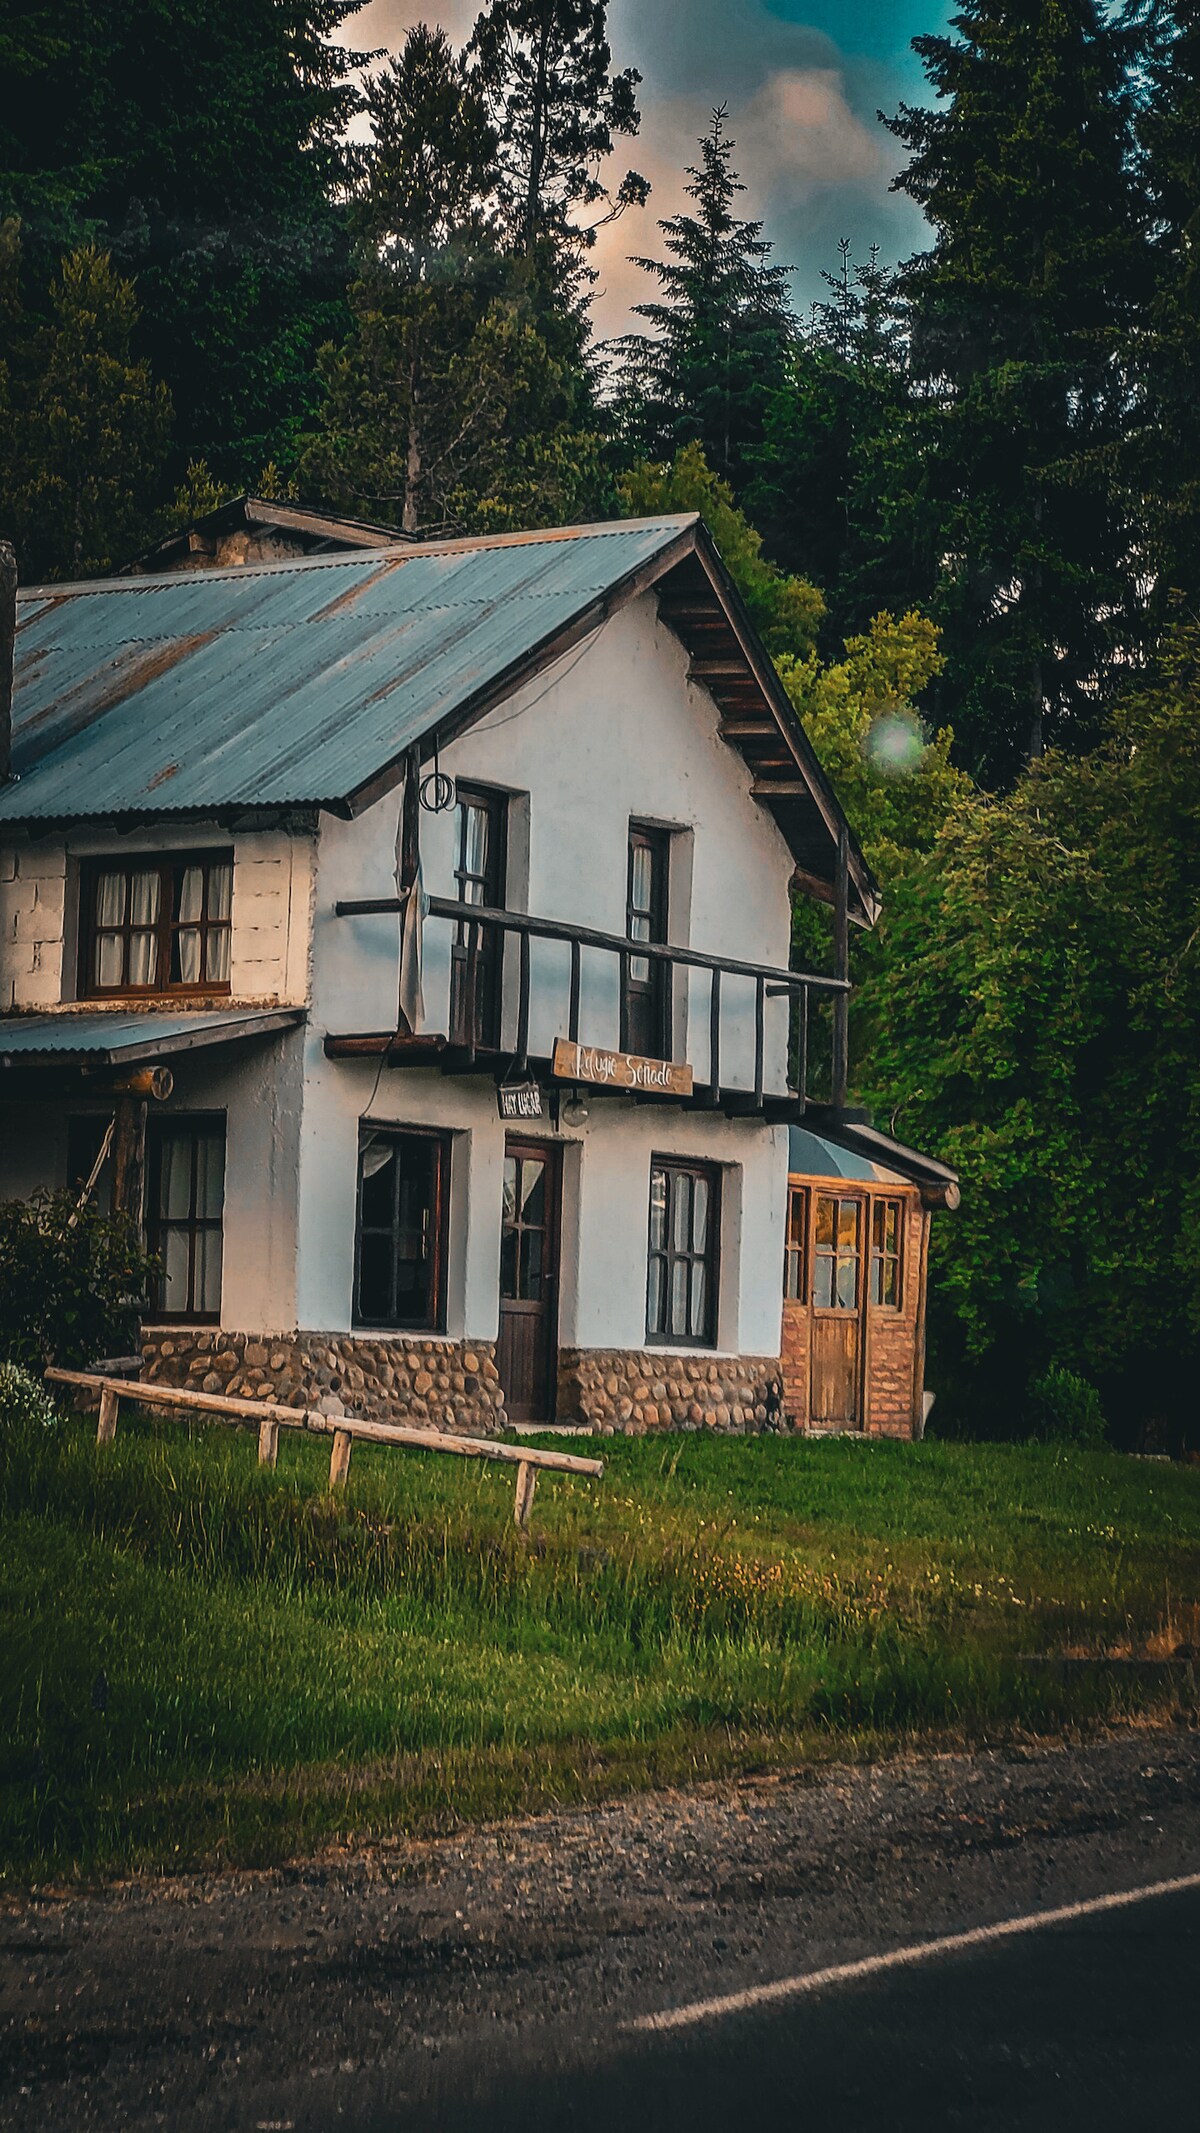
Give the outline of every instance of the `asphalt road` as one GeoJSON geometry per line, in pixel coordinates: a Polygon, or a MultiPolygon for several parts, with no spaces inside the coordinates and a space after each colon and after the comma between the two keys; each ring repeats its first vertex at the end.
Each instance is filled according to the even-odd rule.
{"type": "Polygon", "coordinates": [[[0,1905],[0,2125],[17,2133],[143,2133],[417,2133],[604,2127],[604,2133],[738,2133],[738,2128],[1039,2129],[1185,2127],[1200,2123],[1200,1896],[1193,1890],[1038,1928],[759,2006],[760,1994],[790,1979],[1200,1872],[1200,1732],[1142,1730],[1086,1746],[1030,1746],[749,1779],[325,1858],[290,1870],[139,1881],[85,1894],[47,1891],[0,1905]],[[751,2007],[659,2031],[644,2024],[734,1994],[751,2007]]]}
{"type": "Polygon", "coordinates": [[[412,2099],[384,2092],[358,2101],[347,2092],[337,2124],[356,2133],[396,2133],[419,2125],[434,2133],[529,2133],[530,2128],[572,2129],[572,2133],[725,2133],[744,2125],[821,2128],[823,2133],[971,2128],[973,2133],[1073,2133],[1073,2129],[1185,2128],[1200,2121],[1200,1889],[1070,1926],[1056,1927],[968,1954],[941,1955],[911,1969],[841,1986],[764,2011],[732,2014],[566,2069],[543,2063],[503,2071],[485,2061],[468,2076],[459,2067],[449,2092],[412,2099]]]}

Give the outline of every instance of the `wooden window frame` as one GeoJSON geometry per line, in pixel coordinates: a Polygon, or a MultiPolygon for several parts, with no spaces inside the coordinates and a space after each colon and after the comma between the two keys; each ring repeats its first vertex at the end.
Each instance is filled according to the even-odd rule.
{"type": "Polygon", "coordinates": [[[166,853],[158,852],[90,857],[80,862],[80,916],[77,988],[79,999],[229,997],[232,987],[232,973],[224,980],[203,977],[194,984],[170,981],[172,935],[179,930],[198,930],[201,938],[202,966],[207,969],[209,936],[217,932],[227,934],[232,948],[232,878],[235,855],[230,847],[218,847],[166,853]],[[97,946],[100,934],[115,933],[122,938],[124,968],[128,970],[131,935],[139,929],[133,927],[130,912],[130,881],[135,874],[155,872],[159,875],[158,917],[154,929],[154,980],[141,986],[124,981],[112,986],[100,985],[96,969],[97,946]],[[192,867],[204,868],[204,883],[201,919],[182,928],[174,916],[176,886],[184,873],[192,867]],[[106,873],[122,873],[126,878],[124,916],[120,927],[102,927],[98,924],[97,903],[99,879],[106,873]],[[230,919],[214,920],[208,917],[210,871],[217,866],[228,866],[231,876],[230,919]]]}
{"type": "MultiPolygon", "coordinates": [[[[653,1347],[710,1350],[716,1346],[719,1317],[720,1244],[722,1220],[722,1171],[720,1165],[684,1157],[655,1154],[651,1156],[647,1218],[648,1253],[646,1293],[646,1344],[653,1347]],[[666,1244],[659,1250],[649,1244],[653,1202],[654,1177],[660,1171],[670,1178],[680,1176],[703,1179],[710,1192],[708,1239],[703,1252],[679,1252],[673,1245],[673,1199],[669,1185],[667,1199],[666,1244]],[[664,1297],[669,1301],[673,1292],[672,1269],[681,1258],[691,1265],[703,1263],[707,1274],[706,1326],[701,1334],[654,1330],[650,1322],[651,1272],[655,1258],[663,1261],[664,1297]]],[[[691,1282],[689,1274],[687,1311],[690,1318],[691,1282]]]]}
{"type": "MultiPolygon", "coordinates": [[[[644,938],[662,945],[667,944],[670,909],[671,858],[673,832],[667,828],[631,819],[627,832],[625,934],[633,942],[635,923],[644,919],[652,929],[644,938]],[[633,903],[634,853],[640,848],[651,851],[652,900],[648,909],[633,903]]],[[[673,1033],[671,966],[661,958],[643,959],[649,961],[649,977],[645,982],[632,978],[633,953],[623,957],[620,1010],[620,1048],[627,1053],[631,1048],[632,1000],[652,1000],[658,1027],[653,1033],[658,1044],[641,1055],[668,1060],[672,1057],[673,1033]]]]}
{"type": "Polygon", "coordinates": [[[151,1323],[166,1325],[211,1325],[220,1323],[220,1302],[215,1310],[203,1311],[194,1308],[196,1265],[195,1239],[200,1232],[219,1231],[222,1239],[222,1288],[224,1277],[225,1157],[227,1153],[227,1123],[225,1113],[176,1113],[149,1121],[147,1140],[147,1169],[146,1226],[147,1247],[152,1255],[161,1256],[160,1243],[166,1230],[183,1230],[188,1236],[188,1308],[170,1312],[161,1303],[157,1274],[151,1278],[151,1323]],[[162,1149],[166,1140],[187,1135],[192,1141],[190,1215],[185,1219],[167,1218],[160,1212],[162,1149]],[[201,1136],[219,1130],[223,1146],[221,1213],[216,1217],[196,1217],[196,1148],[201,1136]]]}
{"type": "Polygon", "coordinates": [[[872,1195],[869,1216],[870,1232],[867,1297],[870,1308],[899,1313],[904,1307],[904,1241],[906,1201],[902,1196],[895,1194],[872,1195]],[[886,1210],[892,1206],[896,1213],[896,1246],[893,1252],[887,1251],[881,1242],[877,1243],[877,1220],[880,1227],[881,1236],[886,1234],[883,1225],[886,1210]],[[883,1294],[883,1270],[890,1265],[895,1267],[895,1300],[889,1303],[883,1294]],[[880,1295],[875,1294],[877,1267],[880,1274],[880,1295]]]}
{"type": "MultiPolygon", "coordinates": [[[[510,794],[500,789],[459,781],[455,796],[455,849],[454,878],[457,900],[463,903],[477,901],[506,909],[508,864],[510,794]],[[470,873],[465,864],[464,821],[459,810],[462,803],[483,809],[488,816],[490,845],[487,871],[483,875],[470,873]],[[475,884],[482,892],[477,899],[467,892],[475,884]]],[[[459,921],[451,948],[451,1040],[477,1043],[486,1049],[500,1047],[504,936],[493,928],[480,929],[477,957],[477,1006],[474,1031],[465,1023],[469,939],[467,922],[459,921]]]]}
{"type": "Polygon", "coordinates": [[[807,1270],[810,1256],[809,1226],[811,1219],[810,1195],[808,1186],[793,1184],[789,1179],[785,1220],[783,1292],[785,1302],[804,1305],[808,1298],[807,1270]],[[801,1203],[798,1241],[794,1241],[793,1209],[797,1202],[801,1203]]]}
{"type": "MultiPolygon", "coordinates": [[[[353,1272],[352,1325],[356,1331],[383,1333],[444,1333],[446,1329],[446,1277],[449,1221],[450,1178],[453,1133],[421,1126],[361,1121],[358,1140],[353,1272]],[[365,1318],[361,1309],[362,1193],[363,1189],[362,1156],[368,1141],[379,1138],[397,1141],[418,1140],[431,1143],[438,1152],[431,1223],[432,1255],[428,1310],[421,1320],[365,1318]]],[[[397,1229],[393,1208],[393,1293],[395,1288],[394,1270],[397,1229]]]]}
{"type": "Polygon", "coordinates": [[[863,1308],[865,1271],[864,1264],[869,1243],[869,1200],[863,1193],[841,1190],[826,1191],[818,1187],[813,1189],[811,1215],[812,1219],[808,1293],[813,1311],[844,1318],[858,1316],[863,1308]],[[832,1250],[819,1245],[816,1230],[819,1201],[827,1198],[836,1204],[849,1203],[856,1208],[857,1230],[855,1299],[852,1305],[818,1303],[816,1296],[817,1269],[823,1260],[832,1261],[834,1268],[833,1292],[836,1297],[837,1285],[836,1270],[839,1259],[848,1255],[839,1252],[837,1245],[837,1226],[835,1217],[835,1242],[832,1250]]]}

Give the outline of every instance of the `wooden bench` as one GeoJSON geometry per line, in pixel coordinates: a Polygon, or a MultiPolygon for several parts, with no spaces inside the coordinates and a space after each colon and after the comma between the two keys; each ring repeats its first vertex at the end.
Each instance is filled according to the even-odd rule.
{"type": "Polygon", "coordinates": [[[259,1464],[275,1467],[280,1428],[294,1428],[332,1437],[329,1483],[331,1489],[346,1483],[353,1441],[429,1450],[517,1465],[514,1516],[518,1527],[528,1526],[538,1469],[600,1477],[604,1471],[603,1461],[416,1427],[371,1422],[347,1416],[329,1416],[315,1410],[213,1394],[163,1384],[116,1379],[100,1373],[51,1367],[44,1372],[48,1382],[99,1392],[98,1445],[114,1440],[120,1400],[258,1423],[259,1464]]]}

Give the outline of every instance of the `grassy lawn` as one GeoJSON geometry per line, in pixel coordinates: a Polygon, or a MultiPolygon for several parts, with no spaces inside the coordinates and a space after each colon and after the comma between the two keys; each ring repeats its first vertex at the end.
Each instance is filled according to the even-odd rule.
{"type": "Polygon", "coordinates": [[[356,1447],[348,1491],[336,1504],[323,1493],[329,1448],[285,1433],[276,1474],[257,1469],[253,1437],[123,1416],[116,1444],[98,1452],[86,1419],[37,1436],[0,1427],[0,1555],[5,1661],[0,1678],[0,1872],[16,1877],[210,1860],[266,1861],[343,1837],[418,1830],[640,1786],[920,1740],[965,1741],[1168,1712],[1180,1691],[1152,1670],[1027,1668],[1022,1653],[1163,1653],[1196,1634],[1200,1593],[1200,1470],[1050,1448],[684,1437],[604,1440],[605,1480],[541,1477],[529,1538],[511,1527],[513,1469],[356,1447]]]}

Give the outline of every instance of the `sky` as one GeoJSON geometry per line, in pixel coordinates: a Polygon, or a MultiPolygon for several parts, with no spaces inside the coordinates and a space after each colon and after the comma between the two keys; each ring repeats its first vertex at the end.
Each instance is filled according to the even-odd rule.
{"type": "MultiPolygon", "coordinates": [[[[640,134],[617,145],[616,174],[635,167],[652,182],[651,202],[601,233],[591,259],[600,272],[595,309],[597,331],[607,337],[631,324],[630,306],[652,293],[650,279],[629,262],[629,253],[659,253],[657,219],[681,205],[684,172],[715,103],[726,103],[736,165],[748,188],[741,211],[762,218],[779,260],[791,268],[799,305],[822,293],[821,269],[836,267],[838,240],[847,236],[861,258],[875,242],[888,263],[906,256],[925,242],[923,220],[910,202],[888,190],[903,151],[875,117],[878,109],[892,112],[900,100],[922,101],[924,77],[910,43],[915,34],[941,29],[950,10],[938,0],[674,0],[610,0],[609,33],[615,67],[636,66],[642,73],[640,134]]],[[[396,49],[415,20],[438,21],[457,42],[469,34],[480,0],[371,0],[352,26],[356,43],[396,49]]]]}

